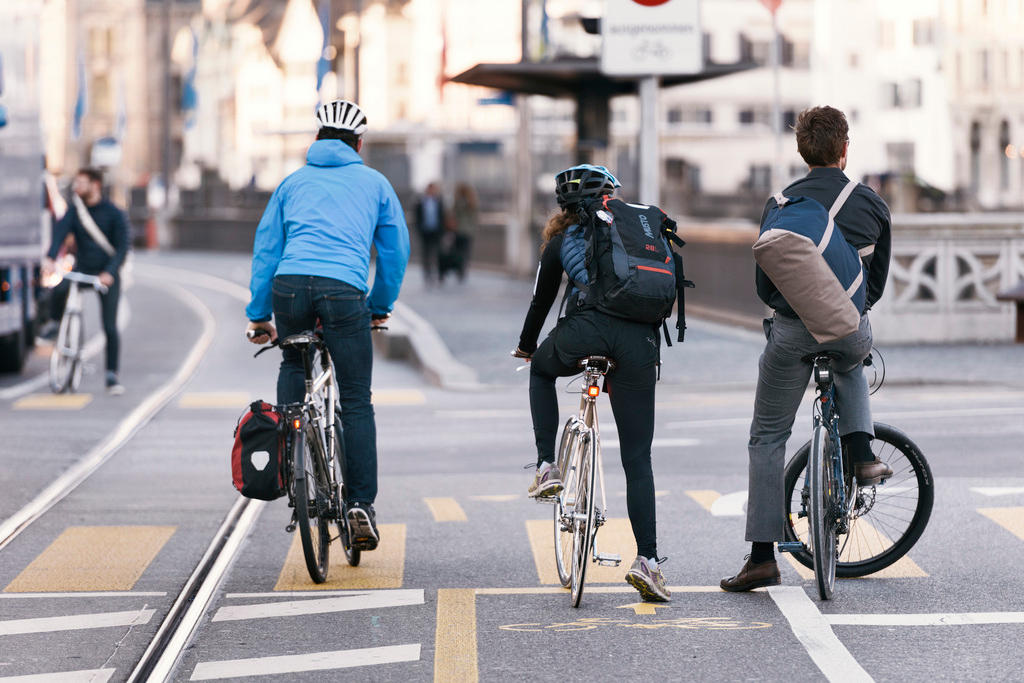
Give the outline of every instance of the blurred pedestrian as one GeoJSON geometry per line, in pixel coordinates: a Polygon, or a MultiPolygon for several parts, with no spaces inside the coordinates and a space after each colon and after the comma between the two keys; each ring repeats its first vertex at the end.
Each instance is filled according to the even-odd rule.
{"type": "MultiPolygon", "coordinates": [[[[119,336],[117,317],[121,287],[121,269],[129,248],[129,228],[124,212],[103,196],[103,172],[93,168],[81,168],[72,181],[71,207],[54,226],[51,244],[43,265],[44,275],[55,271],[55,259],[68,238],[73,238],[77,249],[75,271],[89,275],[96,275],[108,291],[100,294],[102,322],[106,341],[106,389],[109,394],[118,395],[125,392],[119,380],[119,336]]],[[[55,331],[54,323],[62,318],[71,284],[64,280],[53,292],[51,302],[51,323],[47,327],[55,331]]]]}
{"type": "Polygon", "coordinates": [[[453,255],[452,262],[460,281],[464,281],[471,256],[472,246],[479,229],[479,210],[476,192],[470,184],[464,182],[456,185],[453,206],[453,227],[454,235],[452,247],[453,255]]]}
{"type": "Polygon", "coordinates": [[[424,194],[417,204],[415,212],[415,222],[421,241],[424,281],[428,286],[440,278],[440,267],[441,241],[444,234],[447,218],[440,187],[437,182],[431,182],[426,188],[424,194]]]}

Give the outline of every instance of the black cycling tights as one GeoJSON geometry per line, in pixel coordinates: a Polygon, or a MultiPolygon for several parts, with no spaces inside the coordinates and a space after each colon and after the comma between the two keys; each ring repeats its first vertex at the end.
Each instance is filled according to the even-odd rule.
{"type": "Polygon", "coordinates": [[[657,558],[655,500],[655,492],[651,460],[651,444],[653,440],[657,341],[652,344],[650,327],[608,318],[600,314],[585,317],[581,314],[560,322],[558,331],[550,336],[538,347],[531,364],[530,401],[539,461],[554,462],[559,419],[555,381],[557,377],[571,376],[581,372],[576,365],[564,363],[556,352],[556,342],[563,358],[579,358],[589,354],[606,355],[614,359],[618,366],[609,377],[610,402],[618,430],[621,460],[626,479],[627,510],[640,556],[657,558]]]}

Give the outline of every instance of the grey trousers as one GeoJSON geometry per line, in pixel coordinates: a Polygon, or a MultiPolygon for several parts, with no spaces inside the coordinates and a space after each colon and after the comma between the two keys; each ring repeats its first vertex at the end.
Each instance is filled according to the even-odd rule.
{"type": "MultiPolygon", "coordinates": [[[[834,364],[836,397],[840,418],[840,435],[859,431],[874,434],[869,402],[868,388],[861,361],[871,352],[872,336],[869,320],[865,313],[858,331],[838,341],[819,344],[799,320],[778,315],[774,317],[765,349],[759,360],[759,375],[749,442],[749,478],[746,541],[775,542],[784,540],[785,513],[784,486],[785,449],[799,407],[809,383],[812,367],[800,359],[807,354],[826,350],[842,354],[834,364]]],[[[810,437],[810,422],[806,433],[810,437]]]]}

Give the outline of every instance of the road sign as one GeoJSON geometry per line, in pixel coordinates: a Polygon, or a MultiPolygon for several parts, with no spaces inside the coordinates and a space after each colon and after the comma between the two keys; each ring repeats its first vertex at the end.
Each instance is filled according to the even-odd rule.
{"type": "Polygon", "coordinates": [[[703,70],[703,40],[700,28],[700,0],[605,0],[605,12],[602,22],[603,43],[601,65],[603,72],[610,75],[652,76],[659,75],[697,73],[703,70]]]}
{"type": "Polygon", "coordinates": [[[782,3],[782,0],[761,0],[762,4],[774,14],[778,10],[782,3]]]}

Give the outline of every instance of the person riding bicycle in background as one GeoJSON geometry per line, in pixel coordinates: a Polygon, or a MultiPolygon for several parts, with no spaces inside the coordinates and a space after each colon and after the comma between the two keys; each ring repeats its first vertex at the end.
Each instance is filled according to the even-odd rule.
{"type": "MultiPolygon", "coordinates": [[[[113,395],[123,394],[125,390],[119,379],[119,336],[117,318],[121,289],[120,269],[124,263],[130,244],[128,223],[123,212],[110,201],[103,197],[103,177],[101,171],[91,168],[81,168],[72,181],[72,205],[54,226],[51,244],[42,268],[45,275],[55,271],[55,258],[69,235],[73,237],[76,247],[75,271],[88,275],[96,275],[108,291],[100,294],[102,322],[106,340],[105,375],[106,391],[113,395]]],[[[71,282],[64,280],[53,290],[49,323],[42,337],[56,332],[56,324],[63,316],[71,282]]]]}
{"type": "MultiPolygon", "coordinates": [[[[759,375],[749,442],[749,493],[745,539],[752,542],[752,551],[739,573],[720,582],[726,591],[744,591],[763,586],[780,584],[781,578],[774,554],[774,543],[785,539],[784,462],[786,444],[813,368],[801,359],[808,354],[827,351],[837,354],[834,361],[836,398],[839,409],[841,439],[854,464],[855,475],[860,485],[873,485],[893,475],[892,470],[873,455],[871,444],[874,434],[863,362],[872,348],[872,334],[867,312],[881,297],[886,284],[890,255],[890,212],[884,201],[866,185],[856,185],[833,219],[844,238],[860,253],[866,285],[866,302],[857,331],[832,342],[818,343],[760,266],[755,270],[758,296],[775,311],[772,319],[766,322],[767,344],[759,362],[759,375]]],[[[809,167],[809,173],[783,190],[785,197],[806,196],[829,208],[850,182],[845,173],[849,144],[847,120],[841,111],[827,106],[804,110],[797,119],[795,133],[798,151],[809,167]]],[[[777,202],[773,197],[767,203],[761,220],[762,226],[777,202]]]]}
{"type": "Polygon", "coordinates": [[[542,235],[543,246],[534,292],[514,356],[531,360],[530,401],[537,453],[537,471],[527,493],[534,498],[555,496],[563,487],[554,454],[559,419],[555,378],[579,374],[578,360],[590,355],[603,355],[615,360],[615,368],[607,377],[611,406],[618,429],[621,459],[626,476],[628,513],[639,553],[625,577],[646,599],[668,601],[671,595],[658,563],[656,537],[655,491],[650,452],[654,433],[655,384],[659,353],[659,332],[650,325],[609,315],[580,300],[581,291],[572,284],[586,282],[585,248],[581,240],[564,239],[581,222],[577,212],[583,201],[596,197],[610,197],[620,184],[605,167],[582,164],[556,174],[556,198],[561,210],[550,219],[542,235]],[[538,347],[538,336],[561,285],[563,272],[570,278],[566,315],[560,318],[551,333],[538,347]]]}
{"type": "MultiPolygon", "coordinates": [[[[353,539],[364,539],[361,549],[374,550],[380,540],[373,505],[378,491],[376,431],[371,395],[372,359],[371,327],[386,322],[400,291],[409,256],[409,236],[401,204],[386,177],[363,164],[359,154],[367,124],[366,114],[352,101],[338,100],[321,105],[316,112],[319,131],[307,154],[307,165],[285,178],[273,193],[256,231],[250,288],[251,300],[246,309],[253,343],[262,344],[323,325],[323,337],[335,364],[344,438],[346,508],[344,512],[353,539]],[[373,288],[368,285],[371,248],[376,248],[377,256],[373,288]]],[[[284,350],[277,387],[278,404],[302,402],[304,395],[304,371],[299,350],[288,348],[284,350]]]]}

